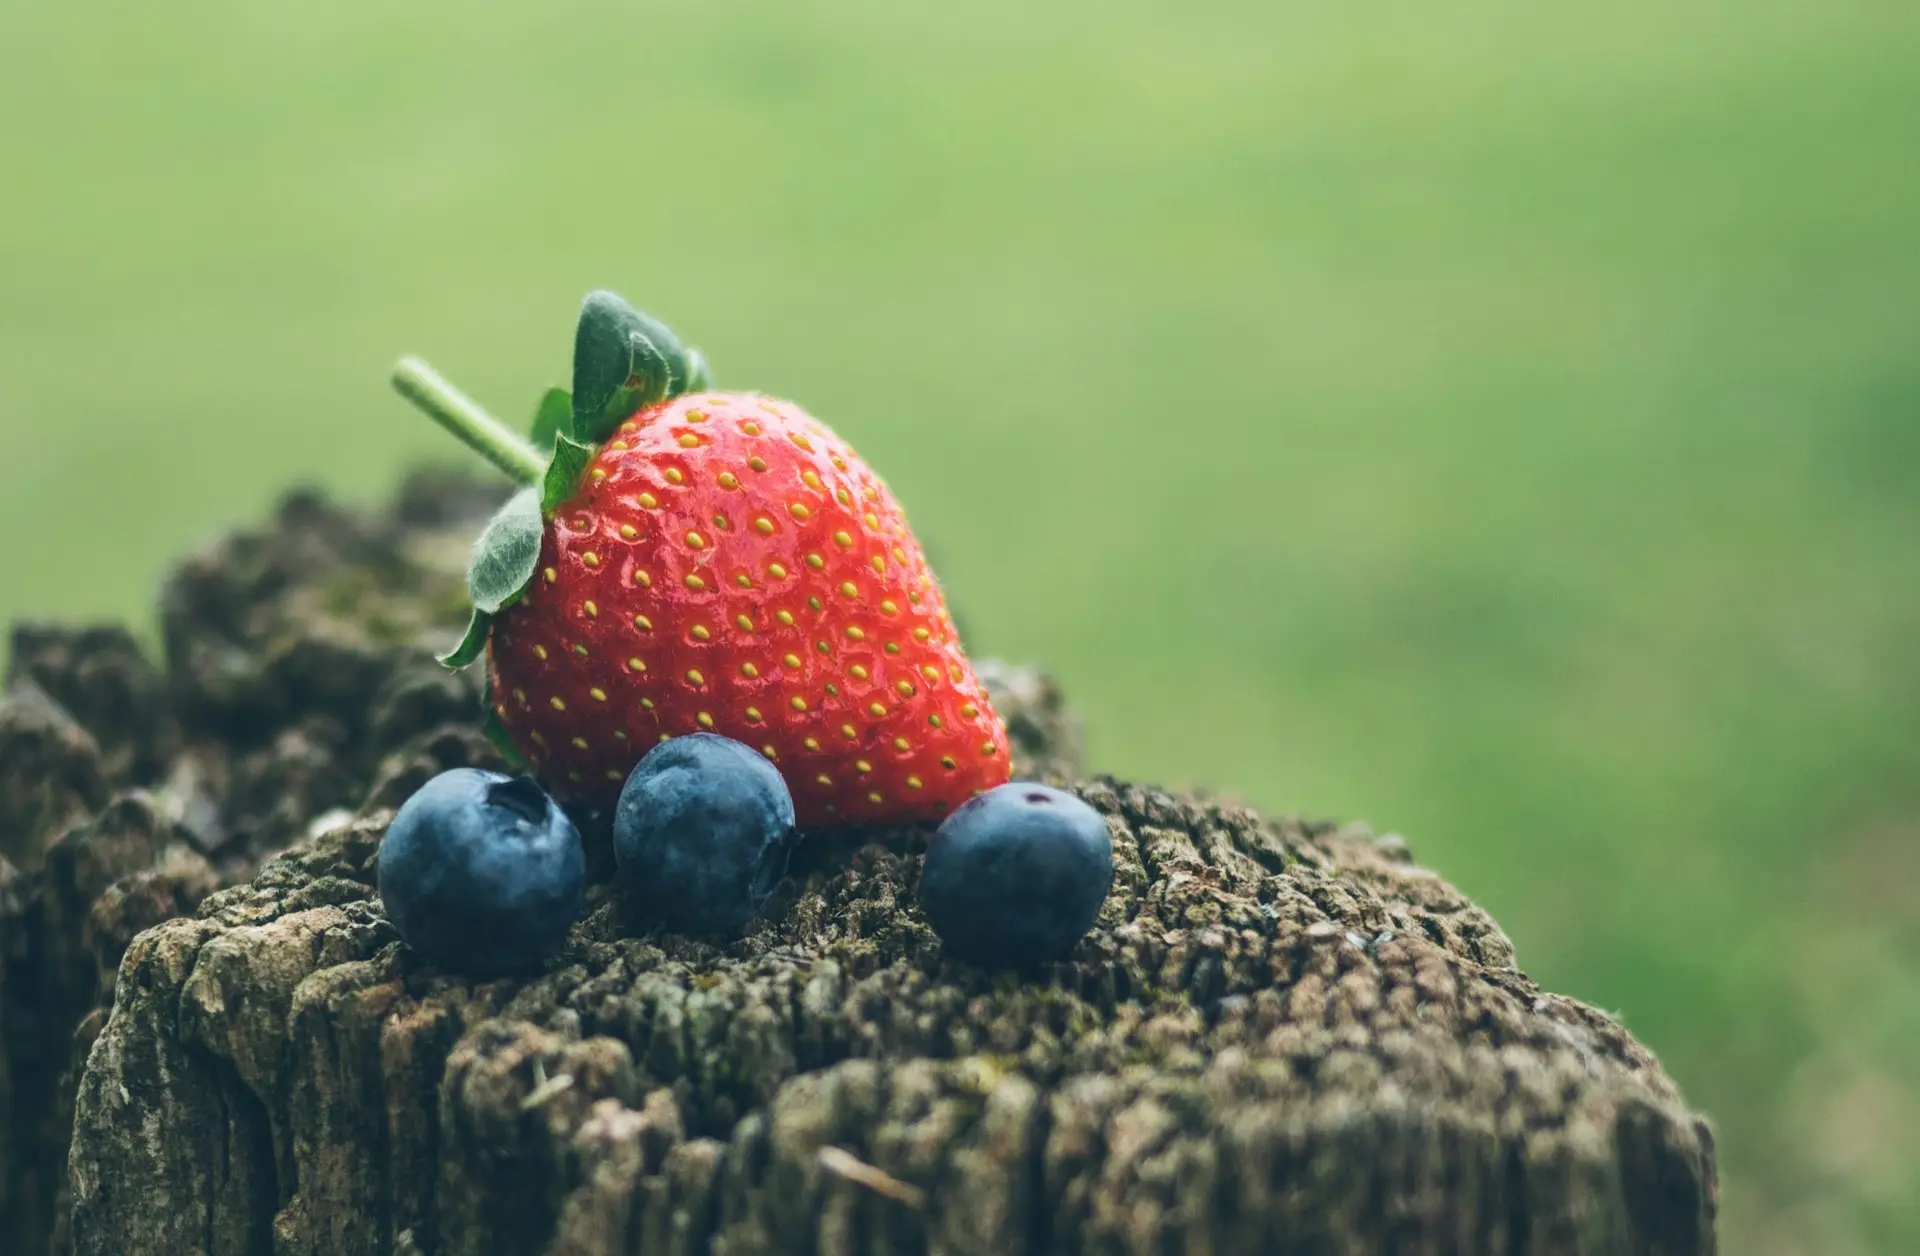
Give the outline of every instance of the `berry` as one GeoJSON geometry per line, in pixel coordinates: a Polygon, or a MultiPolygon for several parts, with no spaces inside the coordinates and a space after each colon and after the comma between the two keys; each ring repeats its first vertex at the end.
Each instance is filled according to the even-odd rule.
{"type": "Polygon", "coordinates": [[[1007,743],[955,634],[937,586],[893,496],[840,440],[795,406],[752,395],[708,393],[684,397],[636,415],[592,458],[578,495],[555,510],[543,540],[538,573],[523,601],[495,620],[489,651],[496,714],[526,758],[561,791],[602,806],[646,746],[668,736],[712,730],[757,748],[785,774],[805,826],[833,821],[898,822],[935,818],[1008,775],[1007,743]]]}
{"type": "Polygon", "coordinates": [[[760,910],[783,875],[795,830],[795,804],[779,772],[759,753],[729,738],[703,733],[670,739],[647,752],[621,791],[614,822],[614,847],[621,877],[631,901],[643,915],[679,932],[734,935],[760,910]]]}
{"type": "Polygon", "coordinates": [[[943,822],[928,845],[921,886],[921,905],[930,923],[954,957],[988,967],[1022,967],[1063,959],[1092,925],[1111,886],[1113,867],[1109,834],[1102,816],[1075,795],[1043,785],[1020,782],[1005,784],[965,803],[943,822]]]}
{"type": "Polygon", "coordinates": [[[1008,741],[963,650],[942,595],[896,499],[846,443],[796,405],[757,394],[713,391],[700,355],[610,293],[589,296],[577,335],[573,394],[550,392],[535,426],[550,456],[518,440],[418,361],[402,362],[395,384],[435,418],[539,493],[511,502],[475,552],[475,623],[449,660],[459,666],[487,650],[491,715],[498,731],[558,795],[598,810],[609,807],[646,748],[670,737],[709,731],[734,738],[764,754],[787,779],[801,824],[930,822],[1009,777],[1008,741]]]}
{"type": "Polygon", "coordinates": [[[560,947],[584,908],[585,864],[581,841],[573,823],[533,780],[473,769],[454,769],[434,777],[398,809],[382,840],[378,868],[379,890],[388,915],[408,945],[445,967],[485,977],[535,968],[560,947]]]}

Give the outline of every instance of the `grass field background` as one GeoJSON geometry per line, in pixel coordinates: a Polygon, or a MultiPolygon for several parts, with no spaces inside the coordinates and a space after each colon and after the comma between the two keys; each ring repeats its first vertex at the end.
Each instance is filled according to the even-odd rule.
{"type": "Polygon", "coordinates": [[[303,480],[373,501],[414,461],[460,455],[386,390],[390,361],[412,349],[516,419],[565,371],[579,296],[609,285],[665,317],[710,353],[723,382],[791,395],[849,436],[905,500],[982,652],[1050,662],[1085,715],[1097,766],[1166,783],[1213,782],[1273,809],[1370,819],[1490,907],[1543,983],[1617,1011],[1718,1121],[1728,1251],[1769,1255],[1920,1250],[1920,422],[1920,7],[1844,0],[1567,6],[1458,0],[1356,4],[725,1],[707,4],[0,4],[0,615],[146,616],[167,561],[303,480]]]}

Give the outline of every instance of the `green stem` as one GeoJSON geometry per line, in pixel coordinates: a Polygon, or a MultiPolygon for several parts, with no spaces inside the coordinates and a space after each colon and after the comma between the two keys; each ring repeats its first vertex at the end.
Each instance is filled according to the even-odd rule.
{"type": "Polygon", "coordinates": [[[525,485],[540,485],[546,472],[546,459],[533,447],[444,378],[422,359],[410,356],[402,359],[393,370],[392,383],[397,391],[451,433],[486,458],[515,481],[525,485]]]}

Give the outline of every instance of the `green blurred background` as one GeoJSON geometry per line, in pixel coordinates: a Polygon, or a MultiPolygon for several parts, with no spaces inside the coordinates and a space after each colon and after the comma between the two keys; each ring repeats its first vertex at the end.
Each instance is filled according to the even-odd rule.
{"type": "Polygon", "coordinates": [[[562,3],[0,3],[0,614],[146,617],[167,561],[303,480],[372,501],[412,462],[459,453],[386,390],[390,361],[416,350],[516,419],[565,371],[578,298],[614,286],[703,344],[724,381],[794,396],[851,438],[906,500],[983,652],[1050,662],[1085,714],[1098,767],[1172,783],[1215,782],[1272,809],[1370,819],[1492,908],[1540,981],[1622,1014],[1720,1125],[1727,1251],[1773,1254],[1920,1250],[1920,262],[1920,5],[1816,0],[1561,6],[1505,0],[1366,4],[761,0],[668,6],[562,3]]]}

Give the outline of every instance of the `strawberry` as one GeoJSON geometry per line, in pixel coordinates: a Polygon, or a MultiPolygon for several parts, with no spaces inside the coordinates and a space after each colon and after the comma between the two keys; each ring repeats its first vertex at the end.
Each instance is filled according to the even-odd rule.
{"type": "Polygon", "coordinates": [[[589,296],[576,342],[574,394],[549,393],[534,427],[555,446],[547,462],[418,363],[404,363],[396,379],[403,392],[523,481],[540,480],[509,504],[479,541],[470,583],[477,609],[466,639],[447,659],[460,666],[488,654],[489,702],[497,730],[558,794],[592,806],[610,806],[635,763],[659,739],[712,731],[759,749],[785,776],[802,825],[930,821],[1010,777],[1006,737],[960,645],[939,589],[896,499],[846,443],[796,405],[756,394],[713,391],[698,353],[609,293],[589,296]]]}

